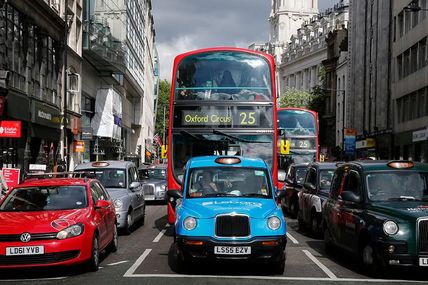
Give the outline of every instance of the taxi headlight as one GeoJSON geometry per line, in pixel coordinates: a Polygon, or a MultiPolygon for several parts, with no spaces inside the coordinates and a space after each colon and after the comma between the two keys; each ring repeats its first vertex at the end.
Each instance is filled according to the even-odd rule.
{"type": "Polygon", "coordinates": [[[116,199],[115,198],[114,203],[116,209],[120,209],[122,207],[123,203],[121,199],[116,199]]]}
{"type": "Polygon", "coordinates": [[[194,217],[188,217],[184,220],[183,225],[186,230],[191,230],[195,229],[197,225],[197,221],[196,220],[194,217]]]}
{"type": "Polygon", "coordinates": [[[69,238],[78,236],[82,234],[84,230],[83,224],[76,224],[58,232],[58,233],[56,237],[61,240],[69,238]]]}
{"type": "Polygon", "coordinates": [[[166,191],[167,187],[167,185],[165,184],[163,185],[161,185],[161,189],[164,191],[166,191]]]}
{"type": "Polygon", "coordinates": [[[397,223],[396,223],[393,221],[385,221],[383,225],[383,230],[386,234],[391,235],[395,235],[398,231],[399,229],[397,223]]]}
{"type": "Polygon", "coordinates": [[[272,230],[277,230],[279,229],[281,225],[281,221],[278,217],[274,216],[268,219],[268,227],[272,230]]]}

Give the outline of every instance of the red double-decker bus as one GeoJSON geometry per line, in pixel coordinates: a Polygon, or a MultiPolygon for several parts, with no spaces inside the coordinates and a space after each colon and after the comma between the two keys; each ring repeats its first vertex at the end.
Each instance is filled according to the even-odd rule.
{"type": "Polygon", "coordinates": [[[278,152],[278,164],[280,169],[286,170],[289,164],[294,163],[303,163],[315,161],[319,161],[318,125],[318,113],[309,109],[286,107],[288,108],[278,108],[277,112],[278,122],[278,144],[283,146],[278,152]]]}
{"type": "MultiPolygon", "coordinates": [[[[263,158],[271,168],[274,181],[277,183],[277,142],[276,95],[273,57],[267,54],[247,49],[225,47],[227,48],[210,48],[193,51],[179,55],[175,58],[173,70],[171,94],[170,99],[170,110],[168,144],[168,190],[180,190],[185,165],[191,157],[206,155],[237,155],[263,158]]],[[[168,203],[168,222],[173,223],[175,219],[174,210],[176,202],[172,199],[168,203]]]]}

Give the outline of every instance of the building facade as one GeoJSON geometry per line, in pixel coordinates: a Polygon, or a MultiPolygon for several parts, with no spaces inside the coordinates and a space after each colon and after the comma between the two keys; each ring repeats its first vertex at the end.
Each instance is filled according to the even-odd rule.
{"type": "Polygon", "coordinates": [[[391,100],[391,57],[392,43],[391,39],[392,31],[392,0],[387,1],[383,0],[350,0],[350,23],[348,31],[349,38],[348,51],[349,64],[348,83],[349,84],[346,109],[346,120],[345,125],[356,129],[357,135],[356,147],[357,157],[368,157],[387,158],[391,157],[393,142],[392,128],[393,124],[391,100]]]}
{"type": "Polygon", "coordinates": [[[155,33],[150,0],[140,1],[135,0],[125,1],[117,1],[109,0],[103,1],[85,0],[85,6],[84,13],[85,17],[84,54],[84,61],[88,63],[83,70],[87,82],[83,83],[83,93],[82,102],[85,106],[84,137],[90,149],[85,156],[86,161],[101,159],[131,159],[138,163],[146,159],[145,150],[149,139],[153,137],[154,126],[153,120],[155,109],[155,67],[155,33]]]}
{"type": "MultiPolygon", "coordinates": [[[[0,1],[0,122],[0,167],[14,167],[19,168],[24,172],[28,172],[33,164],[44,165],[47,171],[51,171],[59,158],[64,154],[63,144],[64,133],[69,139],[70,146],[79,135],[80,99],[79,81],[81,70],[81,50],[79,46],[81,42],[81,0],[68,0],[67,7],[65,0],[12,1],[0,1]],[[18,123],[19,134],[13,137],[8,136],[5,132],[10,121],[18,123]],[[68,111],[65,115],[63,110],[64,90],[69,94],[67,107],[68,111]],[[62,130],[65,122],[66,130],[62,130]],[[65,21],[66,12],[69,15],[65,21]],[[64,52],[67,56],[65,61],[64,52]]],[[[68,162],[76,160],[77,155],[71,146],[68,150],[68,162]]]]}
{"type": "Polygon", "coordinates": [[[392,7],[394,27],[392,37],[392,83],[391,94],[394,122],[393,132],[395,137],[394,150],[394,158],[401,159],[408,159],[427,162],[428,158],[428,51],[427,45],[428,37],[428,21],[427,0],[420,0],[415,2],[423,9],[419,11],[407,11],[404,9],[410,2],[410,0],[395,0],[392,7]]]}

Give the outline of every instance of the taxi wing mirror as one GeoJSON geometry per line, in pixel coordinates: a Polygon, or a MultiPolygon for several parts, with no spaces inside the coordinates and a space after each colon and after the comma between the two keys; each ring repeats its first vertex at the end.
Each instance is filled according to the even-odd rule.
{"type": "Polygon", "coordinates": [[[308,182],[305,182],[304,185],[305,188],[311,192],[316,192],[316,188],[315,185],[312,184],[308,182]]]}
{"type": "Polygon", "coordinates": [[[134,192],[135,191],[141,186],[140,182],[135,181],[131,183],[129,187],[130,190],[134,192]]]}
{"type": "Polygon", "coordinates": [[[286,172],[284,170],[280,169],[279,171],[278,169],[278,181],[282,182],[286,182],[288,183],[286,179],[286,172]]]}
{"type": "Polygon", "coordinates": [[[361,201],[361,196],[354,193],[355,192],[349,191],[343,191],[341,194],[342,199],[345,201],[356,203],[362,202],[361,201]]]}
{"type": "Polygon", "coordinates": [[[167,193],[168,197],[172,197],[174,200],[178,199],[183,198],[182,192],[178,190],[171,190],[167,191],[167,193]]]}

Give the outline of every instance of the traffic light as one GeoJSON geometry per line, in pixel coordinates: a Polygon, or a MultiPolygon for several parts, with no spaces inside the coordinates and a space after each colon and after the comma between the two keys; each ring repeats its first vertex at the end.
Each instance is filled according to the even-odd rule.
{"type": "Polygon", "coordinates": [[[161,158],[163,159],[167,158],[168,146],[166,145],[162,145],[161,148],[161,158]]]}
{"type": "Polygon", "coordinates": [[[281,139],[280,144],[280,154],[284,155],[288,155],[290,152],[290,141],[288,140],[281,139]]]}

